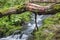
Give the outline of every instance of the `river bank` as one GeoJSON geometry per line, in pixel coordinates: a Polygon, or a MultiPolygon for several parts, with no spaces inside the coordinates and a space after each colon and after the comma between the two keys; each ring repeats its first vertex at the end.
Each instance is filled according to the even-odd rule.
{"type": "Polygon", "coordinates": [[[38,31],[35,31],[33,35],[34,35],[34,39],[32,40],[60,40],[60,35],[59,37],[60,33],[60,12],[59,12],[54,15],[45,19],[43,22],[43,24],[39,29],[38,31]]]}

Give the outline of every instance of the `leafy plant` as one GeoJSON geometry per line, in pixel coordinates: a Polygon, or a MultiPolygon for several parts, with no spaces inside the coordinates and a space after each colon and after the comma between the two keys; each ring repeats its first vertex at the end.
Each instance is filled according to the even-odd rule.
{"type": "MultiPolygon", "coordinates": [[[[30,20],[30,18],[31,12],[23,12],[25,13],[17,14],[13,14],[10,16],[10,20],[8,16],[4,16],[1,18],[0,19],[0,37],[11,35],[14,31],[19,30],[21,30],[22,29],[21,24],[24,24],[22,22],[22,21],[25,22],[29,22],[30,20]]],[[[23,26],[23,25],[22,25],[22,26],[23,26]]]]}

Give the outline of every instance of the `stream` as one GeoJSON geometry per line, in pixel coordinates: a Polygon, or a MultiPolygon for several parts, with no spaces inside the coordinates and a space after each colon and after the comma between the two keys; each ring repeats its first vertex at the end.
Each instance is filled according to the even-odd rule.
{"type": "MultiPolygon", "coordinates": [[[[21,34],[18,34],[14,35],[14,34],[5,38],[1,38],[0,40],[28,40],[29,36],[30,38],[32,34],[31,34],[36,27],[35,24],[35,14],[30,15],[32,16],[31,19],[31,21],[27,24],[27,28],[24,30],[23,30],[21,34]]],[[[51,15],[37,15],[37,21],[36,19],[37,23],[37,25],[39,28],[42,24],[42,21],[46,18],[50,16],[51,15]]]]}

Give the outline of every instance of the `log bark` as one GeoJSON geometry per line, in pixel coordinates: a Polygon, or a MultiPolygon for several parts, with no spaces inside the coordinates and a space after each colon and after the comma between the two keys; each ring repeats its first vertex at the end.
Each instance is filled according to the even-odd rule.
{"type": "Polygon", "coordinates": [[[60,1],[60,0],[31,0],[28,2],[35,3],[33,2],[40,3],[59,3],[60,1]]]}
{"type": "Polygon", "coordinates": [[[45,14],[49,12],[53,12],[52,11],[54,12],[53,5],[54,7],[55,3],[50,4],[46,6],[42,6],[32,3],[28,3],[26,6],[26,10],[28,10],[32,12],[35,12],[41,14],[39,13],[44,14],[45,12],[45,14]]]}

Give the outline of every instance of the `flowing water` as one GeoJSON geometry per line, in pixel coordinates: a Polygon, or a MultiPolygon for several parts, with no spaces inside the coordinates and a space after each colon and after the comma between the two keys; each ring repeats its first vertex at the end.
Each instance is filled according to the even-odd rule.
{"type": "MultiPolygon", "coordinates": [[[[21,34],[13,35],[9,36],[5,38],[1,38],[0,40],[27,40],[29,36],[30,38],[31,34],[36,27],[35,26],[35,16],[36,15],[32,14],[31,21],[26,25],[28,26],[26,30],[25,28],[24,32],[23,30],[21,34]]],[[[39,28],[42,24],[43,19],[47,18],[47,17],[51,15],[37,15],[37,21],[36,19],[37,23],[37,25],[39,28]]]]}

